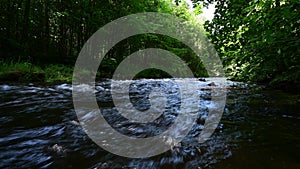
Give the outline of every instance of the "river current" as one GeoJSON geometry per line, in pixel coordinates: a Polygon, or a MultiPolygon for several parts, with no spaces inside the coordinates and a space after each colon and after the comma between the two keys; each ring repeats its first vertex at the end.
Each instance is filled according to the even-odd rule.
{"type": "MultiPolygon", "coordinates": [[[[207,168],[250,169],[291,169],[300,168],[299,154],[300,146],[300,99],[298,95],[289,94],[275,90],[266,90],[263,86],[246,84],[229,81],[221,83],[215,77],[206,79],[180,79],[184,84],[196,83],[197,88],[192,90],[196,90],[198,97],[196,102],[190,102],[191,106],[198,105],[197,117],[190,131],[182,141],[162,154],[146,158],[130,158],[118,156],[103,149],[91,140],[81,126],[74,109],[72,97],[72,84],[63,84],[50,86],[34,84],[0,84],[0,168],[106,168],[169,169],[173,168],[202,169],[207,168]],[[226,89],[227,95],[222,118],[213,135],[204,143],[198,143],[198,138],[203,128],[210,106],[214,105],[211,95],[213,89],[226,89]]],[[[149,124],[141,124],[128,121],[118,113],[111,95],[111,82],[108,78],[95,84],[95,95],[102,114],[110,125],[118,132],[128,136],[142,138],[158,135],[168,129],[176,120],[181,103],[180,96],[180,89],[173,79],[145,79],[120,82],[120,87],[125,83],[130,83],[129,94],[131,103],[136,110],[145,111],[151,107],[149,100],[152,90],[159,88],[163,91],[165,98],[157,97],[153,102],[166,102],[165,110],[159,117],[149,124]]],[[[132,147],[123,147],[129,151],[132,147]]]]}

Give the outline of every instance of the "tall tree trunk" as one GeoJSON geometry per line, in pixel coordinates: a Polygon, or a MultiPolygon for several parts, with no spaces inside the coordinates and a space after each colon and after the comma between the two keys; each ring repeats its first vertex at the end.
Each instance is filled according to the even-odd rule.
{"type": "Polygon", "coordinates": [[[45,24],[44,37],[44,45],[43,56],[44,54],[46,58],[47,57],[49,50],[50,33],[49,17],[49,0],[44,0],[46,1],[45,4],[45,22],[44,20],[45,24]]]}
{"type": "Polygon", "coordinates": [[[29,26],[30,18],[29,19],[30,15],[31,0],[26,0],[25,3],[25,8],[24,13],[22,34],[21,37],[22,35],[21,41],[23,48],[23,50],[24,54],[28,55],[29,54],[28,47],[29,44],[28,43],[29,26]]]}
{"type": "Polygon", "coordinates": [[[13,13],[14,15],[13,11],[15,10],[11,9],[12,4],[11,6],[11,0],[8,0],[7,5],[7,14],[6,18],[7,16],[6,20],[7,24],[6,30],[6,34],[7,38],[10,38],[11,26],[11,21],[13,17],[13,13]]]}

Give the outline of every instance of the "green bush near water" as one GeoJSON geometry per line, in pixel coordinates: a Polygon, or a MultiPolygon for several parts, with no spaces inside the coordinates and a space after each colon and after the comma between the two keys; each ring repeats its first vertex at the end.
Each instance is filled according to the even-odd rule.
{"type": "Polygon", "coordinates": [[[37,65],[27,62],[0,62],[0,82],[32,82],[53,83],[59,83],[64,82],[68,83],[72,82],[73,68],[67,66],[55,64],[47,65],[43,66],[37,65]]]}
{"type": "Polygon", "coordinates": [[[0,73],[3,74],[7,73],[8,72],[15,71],[27,73],[32,72],[42,72],[42,70],[39,66],[35,66],[32,64],[28,62],[20,62],[16,63],[12,62],[0,62],[0,73]]]}
{"type": "Polygon", "coordinates": [[[71,67],[66,66],[62,65],[47,65],[44,69],[45,72],[46,82],[51,82],[49,83],[58,82],[64,82],[71,83],[72,81],[73,72],[73,68],[71,67]]]}

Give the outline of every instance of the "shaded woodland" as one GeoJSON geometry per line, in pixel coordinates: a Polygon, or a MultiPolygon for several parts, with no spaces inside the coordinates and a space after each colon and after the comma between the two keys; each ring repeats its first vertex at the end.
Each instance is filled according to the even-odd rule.
{"type": "MultiPolygon", "coordinates": [[[[4,72],[17,63],[26,63],[29,67],[40,66],[41,72],[45,70],[45,65],[59,65],[60,69],[66,66],[71,69],[81,49],[88,38],[96,31],[104,25],[116,19],[129,14],[144,12],[159,12],[171,14],[187,20],[198,27],[202,31],[204,26],[208,36],[221,58],[228,77],[239,81],[258,82],[273,84],[299,84],[300,60],[300,44],[299,31],[300,23],[299,16],[300,2],[296,0],[267,0],[261,1],[255,0],[245,1],[228,0],[224,1],[204,0],[193,0],[194,10],[190,10],[186,2],[177,0],[147,0],[143,1],[131,0],[105,0],[101,1],[89,0],[52,0],[1,0],[0,11],[0,57],[2,65],[6,64],[0,72],[4,72]],[[203,8],[207,7],[210,3],[216,4],[216,9],[214,19],[206,22],[197,20],[197,15],[201,13],[203,8]]],[[[168,37],[151,34],[145,34],[125,39],[111,50],[101,65],[100,76],[109,76],[124,58],[137,50],[151,47],[156,48],[161,48],[171,51],[186,61],[196,76],[207,76],[204,67],[192,51],[180,42],[168,37]]],[[[153,74],[153,70],[143,75],[154,74],[158,77],[163,77],[167,75],[158,71],[153,74]]]]}

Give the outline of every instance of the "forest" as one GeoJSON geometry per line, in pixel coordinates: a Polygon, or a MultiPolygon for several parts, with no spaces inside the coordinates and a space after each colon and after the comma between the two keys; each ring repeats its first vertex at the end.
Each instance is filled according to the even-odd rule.
{"type": "Polygon", "coordinates": [[[23,168],[59,168],[68,169],[79,168],[102,169],[248,169],[300,169],[300,16],[300,0],[295,0],[0,0],[0,168],[18,169],[23,168]],[[204,18],[205,11],[215,6],[213,19],[204,18]],[[124,32],[139,31],[131,36],[124,36],[124,32]],[[157,53],[141,53],[154,48],[157,53]],[[157,15],[177,18],[168,20],[157,15]],[[130,57],[137,53],[145,54],[137,57],[130,57]],[[129,58],[133,58],[129,65],[125,61],[129,58]],[[93,56],[86,60],[82,55],[93,56]],[[99,32],[103,35],[93,38],[99,32]],[[150,13],[155,17],[146,17],[150,13]],[[112,27],[104,27],[112,23],[112,27]],[[93,46],[93,42],[100,43],[93,46]]]}
{"type": "MultiPolygon", "coordinates": [[[[72,68],[81,49],[85,43],[93,33],[106,24],[116,19],[130,14],[146,12],[156,12],[167,13],[184,19],[205,32],[215,47],[221,59],[228,78],[240,81],[269,84],[279,87],[291,86],[299,88],[300,56],[300,44],[299,31],[300,23],[299,16],[300,2],[296,0],[268,0],[260,1],[256,0],[244,1],[228,0],[224,1],[206,0],[193,0],[193,11],[184,0],[147,0],[143,1],[131,0],[104,0],[100,1],[90,0],[74,0],[70,1],[52,0],[1,0],[0,33],[0,80],[5,81],[22,81],[71,82],[72,68]],[[203,9],[210,4],[215,4],[216,10],[212,21],[207,21],[196,16],[202,13],[203,9]]],[[[207,77],[204,66],[190,49],[177,40],[169,37],[152,34],[144,34],[125,39],[112,49],[101,64],[98,72],[99,77],[110,77],[117,66],[126,56],[138,50],[151,47],[165,49],[172,52],[187,62],[196,77],[207,77]]],[[[160,70],[148,70],[141,73],[140,77],[164,77],[169,76],[160,70]]]]}

